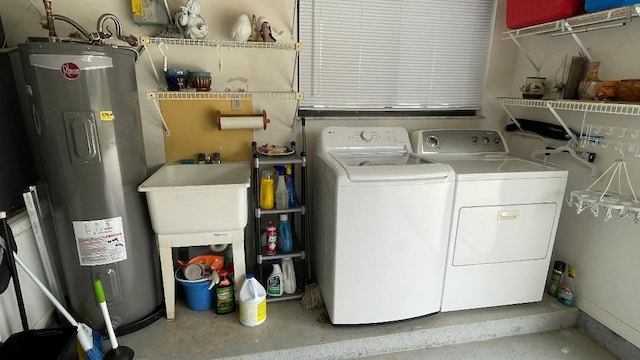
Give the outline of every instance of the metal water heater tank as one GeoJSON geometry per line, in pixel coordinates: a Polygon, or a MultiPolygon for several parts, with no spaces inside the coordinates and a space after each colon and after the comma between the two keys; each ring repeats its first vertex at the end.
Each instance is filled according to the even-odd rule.
{"type": "Polygon", "coordinates": [[[74,43],[30,42],[19,46],[21,63],[26,91],[25,118],[39,177],[48,187],[70,309],[78,321],[86,323],[96,329],[104,329],[104,321],[93,291],[93,279],[100,279],[104,287],[111,316],[118,333],[124,334],[144,326],[162,315],[162,289],[157,248],[143,195],[137,192],[137,187],[147,176],[135,71],[136,54],[132,49],[74,43]]]}

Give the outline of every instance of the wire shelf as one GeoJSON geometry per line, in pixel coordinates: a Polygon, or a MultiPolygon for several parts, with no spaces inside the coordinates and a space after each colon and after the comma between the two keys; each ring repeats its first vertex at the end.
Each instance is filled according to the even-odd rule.
{"type": "Polygon", "coordinates": [[[146,98],[149,100],[253,100],[301,100],[303,97],[302,93],[293,91],[238,92],[218,92],[174,91],[151,91],[146,93],[146,98]]]}
{"type": "Polygon", "coordinates": [[[189,46],[212,47],[235,48],[264,49],[269,49],[293,51],[299,52],[302,51],[302,43],[286,42],[246,42],[234,41],[212,40],[202,40],[178,38],[143,37],[141,39],[141,45],[148,45],[153,44],[158,45],[162,44],[169,45],[180,45],[189,46]]]}
{"type": "Polygon", "coordinates": [[[565,100],[546,100],[511,98],[501,97],[496,100],[501,104],[514,106],[540,108],[552,108],[558,110],[580,111],[620,115],[640,115],[640,103],[621,103],[609,102],[587,101],[565,100]]]}
{"type": "Polygon", "coordinates": [[[629,6],[616,8],[577,16],[545,23],[530,26],[505,32],[503,33],[509,36],[503,39],[508,39],[535,35],[547,34],[556,35],[563,35],[600,29],[615,26],[622,25],[632,20],[633,17],[640,16],[640,4],[636,4],[629,6]]]}

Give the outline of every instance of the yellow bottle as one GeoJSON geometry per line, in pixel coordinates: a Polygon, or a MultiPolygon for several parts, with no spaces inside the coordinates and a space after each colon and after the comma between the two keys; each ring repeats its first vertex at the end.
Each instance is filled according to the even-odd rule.
{"type": "Polygon", "coordinates": [[[274,205],[274,187],[273,170],[263,170],[260,185],[260,207],[263,209],[273,209],[274,205]]]}

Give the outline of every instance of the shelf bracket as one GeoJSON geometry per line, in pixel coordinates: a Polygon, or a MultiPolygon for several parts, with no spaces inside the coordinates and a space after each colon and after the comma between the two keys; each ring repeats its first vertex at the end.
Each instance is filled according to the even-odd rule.
{"type": "Polygon", "coordinates": [[[589,62],[593,62],[593,58],[591,55],[589,51],[584,45],[575,32],[572,32],[573,31],[572,27],[568,24],[566,20],[563,20],[563,27],[572,33],[570,33],[570,34],[576,44],[587,59],[589,62]]]}
{"type": "Polygon", "coordinates": [[[499,103],[505,112],[510,118],[513,123],[515,123],[518,128],[521,132],[524,132],[520,124],[514,116],[502,102],[499,102],[499,103]]]}
{"type": "Polygon", "coordinates": [[[147,93],[147,99],[151,100],[154,105],[154,107],[162,123],[164,131],[165,131],[165,136],[170,137],[171,133],[169,128],[165,120],[158,103],[159,101],[154,95],[154,93],[147,93]]]}
{"type": "Polygon", "coordinates": [[[536,76],[540,77],[540,66],[537,65],[522,46],[515,36],[514,36],[512,32],[509,32],[508,35],[515,44],[524,55],[528,61],[536,71],[536,76]]]}
{"type": "Polygon", "coordinates": [[[557,112],[549,102],[548,102],[544,104],[547,108],[553,115],[563,128],[567,134],[570,138],[570,143],[575,144],[577,143],[577,139],[575,135],[568,127],[562,119],[557,112]]]}

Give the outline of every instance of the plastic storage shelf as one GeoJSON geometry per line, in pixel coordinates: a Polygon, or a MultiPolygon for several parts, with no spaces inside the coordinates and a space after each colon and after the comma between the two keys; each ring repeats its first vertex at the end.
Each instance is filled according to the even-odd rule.
{"type": "Polygon", "coordinates": [[[585,0],[585,10],[588,12],[595,12],[608,9],[625,6],[632,5],[638,3],[640,0],[585,0]]]}
{"type": "Polygon", "coordinates": [[[508,28],[515,29],[570,17],[583,13],[585,0],[553,0],[549,1],[513,0],[507,0],[507,6],[506,23],[508,28]]]}
{"type": "Polygon", "coordinates": [[[266,289],[266,280],[271,268],[271,261],[277,259],[290,258],[294,260],[296,272],[296,283],[297,291],[293,294],[284,294],[278,297],[267,296],[267,301],[274,301],[294,299],[302,297],[308,269],[306,251],[308,244],[307,192],[307,173],[306,154],[303,148],[301,152],[297,151],[295,142],[290,142],[290,147],[296,151],[292,154],[281,156],[268,156],[257,151],[257,143],[253,141],[252,146],[253,158],[251,184],[253,190],[254,234],[256,254],[257,278],[266,289]],[[296,195],[298,206],[285,209],[262,209],[259,204],[260,194],[260,170],[275,165],[291,165],[294,175],[296,195]],[[293,252],[285,253],[279,251],[274,255],[264,255],[264,248],[261,243],[261,233],[270,219],[277,228],[277,214],[288,213],[293,237],[294,247],[293,252]],[[300,167],[299,174],[296,174],[296,166],[300,167]],[[301,231],[297,231],[296,223],[298,223],[301,231]],[[265,275],[265,268],[268,264],[268,270],[265,275]]]}

